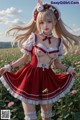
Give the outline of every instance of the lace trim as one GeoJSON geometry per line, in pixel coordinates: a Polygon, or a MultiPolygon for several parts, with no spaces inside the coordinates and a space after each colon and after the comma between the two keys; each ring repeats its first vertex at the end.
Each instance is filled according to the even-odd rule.
{"type": "Polygon", "coordinates": [[[48,111],[46,112],[41,112],[41,116],[44,118],[48,118],[52,117],[52,111],[48,111]]]}
{"type": "Polygon", "coordinates": [[[30,52],[25,50],[22,48],[20,51],[25,54],[28,55],[30,54],[30,52]]]}
{"type": "Polygon", "coordinates": [[[36,112],[37,111],[25,114],[25,120],[37,119],[36,112]]]}
{"type": "Polygon", "coordinates": [[[65,96],[66,93],[68,93],[73,85],[74,81],[74,78],[72,78],[71,82],[67,88],[65,89],[67,90],[65,90],[54,98],[53,98],[46,100],[40,100],[36,101],[38,100],[33,100],[27,99],[23,97],[11,90],[10,86],[9,86],[3,77],[0,77],[0,79],[2,83],[12,96],[26,103],[33,104],[37,104],[35,105],[42,104],[48,104],[53,103],[57,101],[61,98],[65,96]]]}

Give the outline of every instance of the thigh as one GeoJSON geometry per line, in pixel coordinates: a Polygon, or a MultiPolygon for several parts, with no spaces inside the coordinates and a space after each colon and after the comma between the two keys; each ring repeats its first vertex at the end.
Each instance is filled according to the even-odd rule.
{"type": "Polygon", "coordinates": [[[47,104],[45,105],[41,105],[41,111],[44,112],[51,111],[52,109],[52,104],[47,104]]]}
{"type": "Polygon", "coordinates": [[[30,104],[22,102],[22,106],[23,106],[24,113],[30,113],[36,111],[35,106],[35,105],[30,104]]]}

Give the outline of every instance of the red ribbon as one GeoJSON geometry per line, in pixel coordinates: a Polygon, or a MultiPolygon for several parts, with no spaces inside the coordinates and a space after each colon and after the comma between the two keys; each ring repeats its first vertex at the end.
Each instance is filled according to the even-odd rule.
{"type": "Polygon", "coordinates": [[[45,36],[45,39],[44,37],[43,41],[48,40],[49,44],[51,44],[51,39],[52,37],[45,36]]]}

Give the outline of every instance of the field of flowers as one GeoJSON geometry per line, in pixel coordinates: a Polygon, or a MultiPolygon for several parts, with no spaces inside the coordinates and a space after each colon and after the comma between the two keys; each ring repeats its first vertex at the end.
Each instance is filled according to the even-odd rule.
{"type": "MultiPolygon", "coordinates": [[[[75,67],[77,72],[77,76],[75,80],[75,82],[71,90],[65,97],[61,99],[57,102],[54,104],[53,105],[53,115],[52,120],[80,120],[80,68],[77,68],[76,64],[75,66],[75,62],[80,61],[80,50],[75,50],[74,52],[70,53],[69,54],[64,56],[62,60],[62,63],[68,66],[70,66],[75,67]]],[[[22,103],[18,100],[12,97],[6,90],[1,83],[0,81],[0,110],[5,109],[9,109],[11,112],[11,120],[22,120],[24,119],[24,115],[23,110],[21,104],[22,103]]],[[[16,60],[20,57],[22,56],[22,54],[18,48],[11,48],[7,49],[0,49],[0,67],[4,66],[4,65],[16,60]]],[[[38,106],[40,105],[36,106],[38,119],[36,120],[41,120],[40,113],[40,106],[38,106]]],[[[55,68],[54,67],[55,72],[60,73],[58,72],[62,72],[64,71],[60,71],[55,68]]],[[[12,71],[14,72],[18,69],[20,68],[17,68],[12,71]]],[[[29,61],[28,59],[27,63],[29,61]]]]}

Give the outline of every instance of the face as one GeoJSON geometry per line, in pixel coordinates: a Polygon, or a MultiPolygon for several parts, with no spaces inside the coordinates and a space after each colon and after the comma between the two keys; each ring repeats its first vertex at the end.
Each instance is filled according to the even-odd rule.
{"type": "Polygon", "coordinates": [[[39,24],[40,26],[41,31],[42,31],[46,34],[51,34],[52,32],[53,27],[52,20],[50,19],[46,19],[48,20],[41,20],[39,24]]]}

